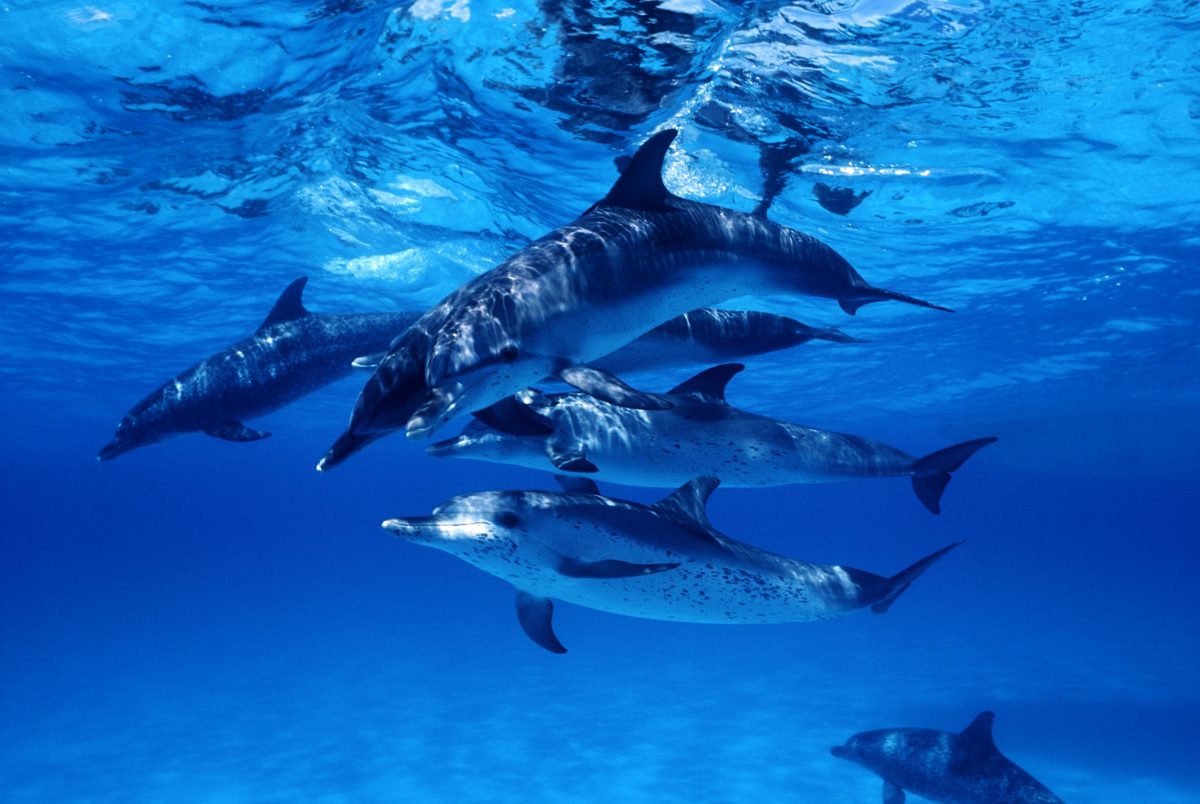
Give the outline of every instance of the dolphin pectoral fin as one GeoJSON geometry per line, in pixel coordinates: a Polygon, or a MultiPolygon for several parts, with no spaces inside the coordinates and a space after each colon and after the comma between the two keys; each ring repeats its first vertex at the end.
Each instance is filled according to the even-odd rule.
{"type": "Polygon", "coordinates": [[[374,370],[381,364],[387,353],[383,352],[374,354],[361,356],[352,360],[351,364],[354,368],[374,370]]]}
{"type": "Polygon", "coordinates": [[[553,421],[530,408],[516,397],[506,397],[498,402],[486,408],[472,412],[472,416],[497,431],[514,435],[543,436],[551,434],[554,430],[553,421]]]}
{"type": "Polygon", "coordinates": [[[912,485],[915,493],[923,505],[934,514],[940,514],[940,498],[951,478],[951,474],[978,450],[997,441],[996,437],[987,437],[957,444],[937,451],[915,461],[913,465],[912,485]]]}
{"type": "Polygon", "coordinates": [[[557,455],[552,455],[551,460],[557,469],[569,472],[594,473],[598,472],[599,468],[585,458],[557,455]]]}
{"type": "Polygon", "coordinates": [[[565,647],[560,643],[553,631],[552,625],[553,603],[549,598],[534,596],[526,592],[518,590],[516,597],[516,605],[518,620],[525,633],[537,644],[548,651],[559,654],[567,652],[565,647]]]}
{"type": "Polygon", "coordinates": [[[558,372],[558,377],[568,384],[600,400],[616,406],[644,410],[665,410],[673,407],[672,403],[659,395],[638,391],[608,372],[588,366],[570,366],[558,372]]]}
{"type": "Polygon", "coordinates": [[[545,444],[547,456],[552,464],[561,471],[593,473],[599,471],[598,467],[587,459],[585,446],[579,441],[567,438],[552,437],[545,444]]]}
{"type": "Polygon", "coordinates": [[[250,429],[236,420],[230,420],[204,429],[204,432],[208,435],[228,441],[239,442],[246,442],[259,440],[269,437],[272,433],[250,429]]]}
{"type": "Polygon", "coordinates": [[[906,796],[904,792],[901,788],[889,781],[883,780],[882,797],[883,804],[903,804],[906,800],[906,796]]]}
{"type": "Polygon", "coordinates": [[[413,440],[420,440],[426,438],[452,415],[463,392],[463,383],[453,382],[443,386],[430,388],[427,392],[425,401],[414,410],[405,426],[407,437],[413,440]]]}
{"type": "Polygon", "coordinates": [[[671,570],[680,566],[679,562],[655,564],[639,564],[616,560],[604,560],[592,562],[584,562],[564,557],[558,567],[559,573],[567,577],[593,579],[607,579],[636,577],[671,570]]]}
{"type": "Polygon", "coordinates": [[[596,483],[589,478],[575,476],[559,475],[555,475],[554,478],[564,492],[571,493],[600,495],[601,493],[596,483]]]}
{"type": "Polygon", "coordinates": [[[898,301],[944,312],[953,313],[953,309],[931,303],[927,301],[894,291],[878,288],[870,287],[863,292],[876,295],[851,299],[839,299],[838,304],[848,315],[854,315],[858,309],[867,304],[885,301],[898,301]]]}

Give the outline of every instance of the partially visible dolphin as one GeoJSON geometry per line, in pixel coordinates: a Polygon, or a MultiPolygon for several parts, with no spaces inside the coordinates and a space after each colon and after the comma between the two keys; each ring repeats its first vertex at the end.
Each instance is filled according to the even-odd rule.
{"type": "Polygon", "coordinates": [[[541,647],[556,653],[566,652],[552,630],[552,597],[603,611],[645,618],[699,623],[754,624],[828,619],[866,606],[882,614],[922,572],[957,544],[941,549],[889,578],[849,567],[814,564],[773,554],[733,540],[711,527],[704,506],[719,480],[704,477],[695,479],[655,505],[647,506],[599,495],[590,479],[565,478],[566,493],[527,491],[486,492],[455,497],[435,509],[431,516],[388,520],[382,526],[405,539],[447,552],[517,587],[517,618],[528,636],[541,647]]]}
{"type": "Polygon", "coordinates": [[[941,496],[954,471],[977,450],[998,440],[993,437],[971,440],[917,458],[889,445],[859,436],[827,431],[757,415],[730,406],[725,398],[726,383],[744,367],[740,364],[726,364],[707,369],[662,395],[664,409],[636,410],[612,405],[582,393],[545,394],[527,390],[475,413],[475,418],[458,437],[434,443],[426,451],[434,456],[471,458],[574,473],[588,473],[593,479],[629,485],[671,487],[699,474],[717,476],[729,487],[754,487],[884,477],[909,476],[915,493],[926,509],[939,514],[941,496]]]}
{"type": "Polygon", "coordinates": [[[814,238],[756,216],[680,198],[667,190],[661,178],[664,155],[677,132],[669,129],[654,135],[637,151],[609,193],[577,219],[530,244],[492,270],[468,282],[430,310],[397,340],[359,394],[348,428],[317,466],[328,470],[376,438],[403,427],[411,438],[425,438],[460,411],[486,406],[552,375],[616,405],[651,409],[659,403],[587,363],[612,352],[651,329],[684,312],[739,296],[790,293],[835,299],[848,314],[866,304],[890,299],[945,310],[928,302],[870,285],[834,250],[814,238]]]}
{"type": "Polygon", "coordinates": [[[199,432],[230,441],[255,441],[271,434],[247,427],[242,420],[263,416],[354,371],[350,362],[357,356],[385,348],[398,332],[406,330],[418,315],[411,313],[375,313],[330,315],[309,313],[302,304],[302,293],[308,277],[300,277],[285,289],[266,318],[252,335],[203,360],[162,385],[131,409],[120,423],[114,439],[97,453],[100,460],[110,460],[125,452],[186,432],[199,432]]]}
{"type": "Polygon", "coordinates": [[[707,365],[746,358],[792,347],[814,340],[822,340],[843,343],[864,343],[860,339],[849,336],[837,329],[813,327],[789,317],[760,311],[701,308],[672,319],[646,333],[612,353],[591,362],[593,366],[617,375],[680,365],[707,365]]]}
{"type": "MultiPolygon", "coordinates": [[[[815,340],[855,344],[867,342],[846,334],[836,328],[813,327],[790,317],[761,311],[700,308],[671,319],[604,357],[591,361],[592,366],[616,375],[640,371],[647,372],[684,365],[688,366],[743,359],[789,348],[815,340]]],[[[360,357],[353,362],[356,367],[376,369],[386,356],[386,352],[360,357]]]]}
{"type": "Polygon", "coordinates": [[[851,737],[844,745],[830,749],[834,756],[855,762],[879,774],[884,779],[882,797],[884,804],[904,804],[906,790],[931,801],[953,804],[1063,804],[1062,800],[1025,771],[999,752],[992,738],[993,713],[984,711],[959,733],[917,728],[901,728],[862,732],[851,737]]]}

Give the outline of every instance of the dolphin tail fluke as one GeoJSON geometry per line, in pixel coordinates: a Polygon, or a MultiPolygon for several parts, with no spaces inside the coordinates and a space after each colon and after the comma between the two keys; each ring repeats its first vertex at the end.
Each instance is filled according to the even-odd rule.
{"type": "Polygon", "coordinates": [[[892,300],[950,313],[956,312],[952,309],[942,306],[898,292],[879,288],[871,288],[867,291],[878,295],[871,298],[863,298],[839,300],[839,305],[848,315],[854,315],[858,309],[867,304],[892,300]]]}
{"type": "Polygon", "coordinates": [[[981,448],[997,441],[997,437],[987,437],[957,444],[932,453],[915,461],[913,467],[912,486],[918,498],[927,509],[934,514],[940,514],[940,499],[953,473],[970,457],[981,448]]]}
{"type": "Polygon", "coordinates": [[[317,471],[328,471],[362,449],[368,444],[386,434],[386,431],[373,432],[360,434],[347,430],[334,443],[320,460],[316,466],[317,471]]]}
{"type": "Polygon", "coordinates": [[[882,614],[886,612],[894,601],[930,566],[949,552],[964,542],[960,541],[949,545],[923,558],[904,570],[892,577],[887,579],[880,578],[881,585],[881,594],[871,605],[871,612],[882,614]]]}

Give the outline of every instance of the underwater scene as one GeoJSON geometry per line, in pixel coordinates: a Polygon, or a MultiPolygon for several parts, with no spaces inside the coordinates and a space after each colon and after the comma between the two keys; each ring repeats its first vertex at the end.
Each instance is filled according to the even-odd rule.
{"type": "Polygon", "coordinates": [[[1200,802],[1200,468],[1200,8],[1193,2],[582,0],[16,1],[0,7],[0,394],[0,505],[0,799],[5,801],[752,802],[1200,802]]]}

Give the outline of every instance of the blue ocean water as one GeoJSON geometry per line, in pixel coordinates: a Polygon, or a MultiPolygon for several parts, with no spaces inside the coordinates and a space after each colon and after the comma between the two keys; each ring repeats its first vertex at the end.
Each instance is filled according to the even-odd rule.
{"type": "MultiPolygon", "coordinates": [[[[956,730],[991,708],[999,747],[1068,802],[1200,801],[1197,572],[1200,253],[1200,10],[1191,2],[716,3],[709,0],[179,2],[10,2],[0,10],[0,185],[3,462],[0,466],[0,787],[4,800],[879,801],[878,777],[827,752],[857,730],[903,725],[956,730]],[[419,310],[599,199],[617,174],[613,162],[663,125],[682,130],[665,178],[676,194],[747,211],[768,197],[772,218],[828,241],[874,283],[954,307],[955,316],[895,304],[871,305],[849,319],[830,302],[781,296],[731,302],[837,327],[868,344],[813,343],[754,359],[729,389],[732,404],[768,415],[881,439],[917,454],[980,435],[1001,437],[959,472],[933,518],[902,479],[715,492],[710,516],[730,536],[787,555],[890,573],[952,540],[967,539],[881,617],[865,611],[823,623],[730,627],[651,622],[559,605],[554,622],[568,655],[542,652],[516,626],[510,587],[445,555],[394,540],[378,527],[385,517],[425,514],[450,495],[492,488],[551,488],[548,473],[431,458],[397,434],[322,476],[311,467],[344,426],[361,377],[336,384],[254,424],[275,434],[251,445],[186,435],[100,465],[94,456],[125,412],[158,383],[253,330],[291,279],[308,274],[307,306],[319,312],[419,310]]],[[[668,389],[686,373],[631,377],[642,387],[668,389]]],[[[613,495],[649,502],[666,491],[611,487],[613,495]]]]}

